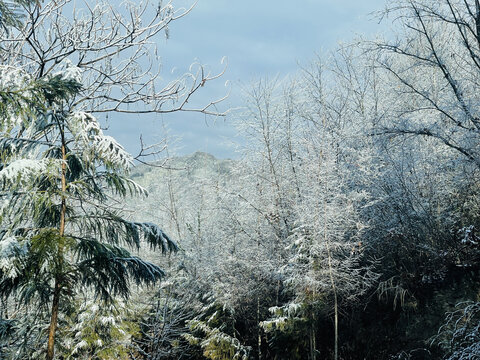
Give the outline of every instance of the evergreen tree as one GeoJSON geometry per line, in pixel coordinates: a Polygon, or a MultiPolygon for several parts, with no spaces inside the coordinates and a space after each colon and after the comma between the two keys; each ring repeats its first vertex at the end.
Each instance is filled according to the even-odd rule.
{"type": "Polygon", "coordinates": [[[2,200],[0,242],[0,297],[17,308],[33,305],[42,310],[50,306],[47,359],[53,359],[55,335],[62,307],[80,291],[92,291],[92,295],[110,302],[117,294],[127,298],[132,284],[151,284],[163,277],[164,273],[159,267],[130,254],[129,249],[138,249],[143,241],[165,252],[176,250],[176,245],[154,224],[129,221],[123,217],[123,206],[119,199],[128,195],[146,195],[146,191],[127,177],[133,158],[113,138],[104,134],[98,122],[91,114],[72,110],[71,104],[73,97],[81,91],[81,74],[79,69],[72,66],[59,73],[35,80],[18,68],[4,66],[0,69],[1,121],[0,156],[1,160],[0,181],[2,200]]]}

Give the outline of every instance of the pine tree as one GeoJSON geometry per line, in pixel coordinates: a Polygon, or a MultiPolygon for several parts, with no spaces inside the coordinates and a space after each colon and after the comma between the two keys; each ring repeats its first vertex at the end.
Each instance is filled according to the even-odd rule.
{"type": "Polygon", "coordinates": [[[40,308],[50,307],[50,321],[48,333],[47,359],[53,359],[56,328],[62,305],[71,300],[76,293],[88,291],[105,301],[110,301],[118,295],[128,298],[131,284],[151,284],[164,277],[164,272],[157,266],[132,255],[128,250],[140,248],[142,241],[165,252],[176,250],[176,246],[156,224],[129,221],[123,217],[121,198],[131,195],[146,196],[146,191],[127,177],[133,159],[115,139],[104,134],[98,122],[91,114],[74,110],[71,106],[72,98],[81,91],[81,74],[79,69],[72,66],[59,73],[35,80],[18,68],[3,66],[0,70],[1,121],[0,154],[1,217],[0,240],[0,298],[7,299],[15,297],[16,307],[34,305],[40,308]]]}

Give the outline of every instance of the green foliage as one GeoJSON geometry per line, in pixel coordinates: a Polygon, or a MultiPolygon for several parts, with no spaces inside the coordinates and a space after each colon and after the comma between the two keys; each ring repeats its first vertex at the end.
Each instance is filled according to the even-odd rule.
{"type": "Polygon", "coordinates": [[[34,359],[44,359],[44,351],[43,346],[46,340],[46,336],[45,331],[48,327],[49,322],[47,308],[42,306],[36,307],[30,307],[24,308],[19,306],[15,315],[8,313],[9,332],[4,337],[0,337],[0,354],[2,359],[14,360],[21,359],[29,360],[34,359]]]}
{"type": "Polygon", "coordinates": [[[5,340],[11,337],[13,332],[14,332],[14,323],[12,320],[4,319],[0,318],[0,356],[5,356],[4,353],[5,340]]]}
{"type": "Polygon", "coordinates": [[[139,325],[133,321],[134,317],[129,307],[128,303],[116,302],[107,303],[94,301],[86,299],[81,302],[77,300],[72,313],[68,315],[60,335],[61,340],[59,353],[67,359],[130,359],[131,350],[131,339],[139,334],[139,325]]]}
{"type": "MultiPolygon", "coordinates": [[[[92,115],[70,109],[70,100],[82,89],[77,76],[71,78],[68,72],[33,80],[19,69],[1,68],[6,76],[0,89],[2,99],[0,109],[2,136],[0,140],[0,193],[4,200],[0,212],[1,227],[0,238],[0,297],[14,303],[19,317],[31,306],[37,306],[45,312],[52,301],[74,301],[75,295],[82,289],[89,289],[92,295],[110,303],[118,296],[129,298],[131,285],[154,284],[166,275],[159,266],[132,255],[129,250],[138,250],[142,244],[148,244],[152,250],[159,249],[164,253],[177,250],[175,243],[155,224],[130,221],[122,217],[123,206],[118,206],[118,199],[128,196],[147,196],[146,191],[127,177],[133,158],[114,139],[104,134],[97,120],[92,115]]],[[[113,355],[106,350],[100,357],[113,355]]],[[[37,330],[41,333],[45,331],[44,327],[37,330]]]]}
{"type": "Polygon", "coordinates": [[[197,336],[186,334],[185,337],[192,345],[199,345],[203,350],[203,354],[207,359],[216,360],[228,360],[232,359],[237,360],[244,360],[248,359],[249,349],[241,345],[238,340],[225,333],[220,328],[211,327],[205,322],[197,320],[190,320],[189,325],[191,331],[200,335],[197,336]]]}
{"type": "Polygon", "coordinates": [[[239,340],[234,336],[230,335],[231,332],[236,330],[229,328],[227,318],[229,317],[228,312],[219,305],[214,303],[205,305],[200,314],[194,319],[187,321],[190,331],[182,336],[192,345],[200,346],[203,351],[203,355],[208,359],[215,360],[226,360],[230,359],[239,360],[245,360],[249,358],[250,348],[241,344],[239,340]]]}
{"type": "Polygon", "coordinates": [[[39,0],[16,0],[10,1],[0,1],[0,26],[4,31],[8,32],[12,28],[20,28],[22,25],[22,19],[25,17],[19,6],[27,6],[31,4],[37,3],[38,5],[39,0]]]}

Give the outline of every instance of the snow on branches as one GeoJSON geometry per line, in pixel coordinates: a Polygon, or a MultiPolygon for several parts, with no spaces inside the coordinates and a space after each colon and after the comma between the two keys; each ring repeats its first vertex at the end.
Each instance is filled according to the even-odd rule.
{"type": "Polygon", "coordinates": [[[42,174],[51,173],[55,168],[59,169],[60,161],[52,159],[18,159],[5,166],[0,172],[0,180],[4,188],[7,184],[15,184],[25,186],[32,182],[32,179],[42,174]]]}
{"type": "Polygon", "coordinates": [[[128,170],[133,163],[133,157],[112,137],[104,134],[98,122],[94,116],[86,112],[78,111],[72,113],[67,121],[71,132],[83,154],[84,161],[88,162],[92,162],[95,158],[101,160],[108,167],[119,168],[128,170]]]}

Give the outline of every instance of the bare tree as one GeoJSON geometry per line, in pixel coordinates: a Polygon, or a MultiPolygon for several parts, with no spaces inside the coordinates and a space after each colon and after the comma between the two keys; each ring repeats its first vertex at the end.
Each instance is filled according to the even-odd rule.
{"type": "Polygon", "coordinates": [[[439,1],[425,0],[403,0],[397,2],[385,11],[382,15],[393,15],[401,24],[402,31],[398,35],[397,40],[388,42],[380,41],[374,42],[374,46],[381,54],[379,66],[387,71],[386,83],[393,84],[391,91],[398,96],[391,104],[392,110],[383,125],[378,127],[377,132],[398,135],[416,135],[430,138],[460,153],[477,166],[480,166],[480,151],[478,147],[480,132],[480,114],[478,88],[480,77],[480,7],[478,1],[443,0],[439,1]]]}
{"type": "Polygon", "coordinates": [[[119,5],[102,0],[86,0],[80,1],[61,0],[47,2],[43,5],[39,2],[25,2],[22,8],[26,15],[24,25],[15,31],[0,31],[1,50],[0,63],[23,67],[28,72],[37,78],[63,70],[82,71],[83,92],[71,103],[73,107],[93,113],[121,112],[126,113],[166,113],[176,111],[194,111],[214,115],[225,115],[215,107],[223,99],[217,99],[200,106],[191,106],[192,98],[206,83],[215,79],[222,75],[225,69],[213,74],[198,63],[192,64],[188,72],[175,80],[165,83],[161,76],[162,66],[158,46],[164,36],[168,37],[170,24],[187,15],[194,7],[174,9],[173,1],[161,1],[123,2],[119,5]]]}

